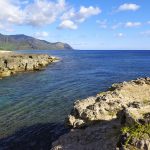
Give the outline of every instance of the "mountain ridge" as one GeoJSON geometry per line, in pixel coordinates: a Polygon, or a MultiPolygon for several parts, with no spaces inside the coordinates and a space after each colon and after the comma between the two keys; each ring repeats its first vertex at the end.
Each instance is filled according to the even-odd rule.
{"type": "Polygon", "coordinates": [[[33,37],[22,34],[12,35],[4,35],[0,33],[0,50],[6,50],[4,49],[11,50],[24,50],[28,49],[35,50],[69,50],[73,49],[70,45],[66,43],[58,42],[52,43],[45,40],[38,39],[33,37]]]}

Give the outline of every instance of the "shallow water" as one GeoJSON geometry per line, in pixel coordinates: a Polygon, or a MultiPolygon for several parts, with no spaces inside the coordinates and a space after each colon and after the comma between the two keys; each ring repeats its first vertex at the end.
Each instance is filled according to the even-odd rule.
{"type": "MultiPolygon", "coordinates": [[[[0,80],[0,138],[6,137],[14,133],[24,127],[25,128],[42,124],[62,124],[65,118],[69,113],[73,103],[75,100],[84,98],[95,95],[99,92],[107,89],[113,83],[134,79],[140,77],[150,76],[150,51],[47,51],[22,51],[20,52],[33,53],[47,53],[61,58],[61,61],[50,65],[43,71],[35,72],[22,73],[0,80]]],[[[31,131],[35,129],[32,127],[31,131]]],[[[55,127],[53,132],[55,132],[55,127]]],[[[30,135],[28,133],[28,138],[30,135]]],[[[57,127],[57,131],[59,130],[57,127]]]]}

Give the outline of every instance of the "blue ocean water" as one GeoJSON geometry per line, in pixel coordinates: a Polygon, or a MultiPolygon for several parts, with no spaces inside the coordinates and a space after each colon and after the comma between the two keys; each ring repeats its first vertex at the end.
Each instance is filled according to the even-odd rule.
{"type": "MultiPolygon", "coordinates": [[[[69,113],[72,107],[75,100],[84,98],[95,95],[101,91],[103,91],[110,87],[112,83],[121,82],[125,80],[129,80],[134,79],[139,77],[143,77],[150,76],[150,51],[93,51],[95,50],[87,51],[44,51],[46,50],[40,51],[20,51],[23,53],[44,53],[56,56],[61,58],[61,61],[54,63],[50,65],[43,71],[36,72],[20,73],[11,77],[6,78],[0,81],[0,138],[3,140],[0,140],[0,148],[6,145],[14,145],[13,141],[17,139],[14,135],[12,139],[11,134],[15,135],[16,131],[21,131],[19,138],[20,140],[24,135],[29,128],[31,130],[28,133],[26,138],[29,138],[32,133],[39,133],[43,131],[48,125],[52,125],[48,130],[50,129],[53,134],[57,131],[58,132],[62,129],[53,125],[62,124],[69,113]],[[7,136],[11,137],[8,142],[7,136]],[[7,140],[5,144],[4,136],[7,140]],[[43,126],[39,128],[38,125],[42,125],[43,126]],[[22,132],[22,128],[24,129],[22,132]]],[[[44,139],[43,134],[39,135],[44,139]]]]}

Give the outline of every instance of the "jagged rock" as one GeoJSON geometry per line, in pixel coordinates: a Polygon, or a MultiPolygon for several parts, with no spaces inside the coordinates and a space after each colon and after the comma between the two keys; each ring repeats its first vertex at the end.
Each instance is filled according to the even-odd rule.
{"type": "Polygon", "coordinates": [[[132,102],[134,102],[145,103],[150,101],[150,78],[143,78],[135,80],[129,82],[125,82],[118,84],[114,84],[110,89],[109,87],[109,91],[98,94],[96,97],[91,97],[87,99],[75,102],[74,107],[71,114],[68,118],[68,125],[72,126],[73,127],[77,127],[83,126],[89,124],[94,121],[105,120],[110,120],[114,118],[117,118],[117,113],[124,108],[128,107],[131,103],[134,105],[136,104],[132,102]],[[80,120],[83,124],[80,123],[79,126],[77,126],[76,121],[78,122],[80,120]],[[69,118],[73,118],[74,116],[74,121],[69,118]]]}
{"type": "Polygon", "coordinates": [[[10,74],[15,74],[17,72],[30,71],[39,70],[41,69],[50,63],[51,63],[57,59],[57,58],[49,56],[50,55],[42,54],[18,54],[12,53],[10,54],[0,54],[0,78],[8,76],[12,75],[10,74]]]}
{"type": "Polygon", "coordinates": [[[144,140],[137,140],[136,138],[135,143],[133,143],[135,147],[139,148],[141,150],[150,150],[150,139],[144,140]]]}
{"type": "Polygon", "coordinates": [[[150,115],[149,117],[150,111],[150,105],[144,105],[146,106],[142,106],[138,108],[130,107],[126,108],[124,114],[125,114],[126,122],[129,126],[130,125],[137,123],[145,124],[146,123],[150,123],[150,115]]]}
{"type": "Polygon", "coordinates": [[[130,137],[131,133],[122,134],[121,130],[125,126],[132,126],[136,127],[135,124],[140,125],[149,125],[150,121],[150,78],[140,78],[140,79],[129,81],[131,82],[125,82],[117,84],[113,84],[107,91],[99,94],[95,97],[91,97],[74,103],[74,107],[70,115],[68,116],[67,123],[70,127],[75,128],[71,130],[68,134],[61,136],[57,141],[53,143],[53,147],[52,150],[59,150],[57,149],[66,150],[116,150],[114,149],[123,150],[131,150],[132,148],[144,150],[150,150],[150,142],[149,144],[150,136],[149,129],[145,134],[141,136],[141,139],[132,136],[130,137]],[[124,145],[130,136],[129,142],[127,147],[124,145]],[[75,129],[80,128],[82,129],[75,129]]]}

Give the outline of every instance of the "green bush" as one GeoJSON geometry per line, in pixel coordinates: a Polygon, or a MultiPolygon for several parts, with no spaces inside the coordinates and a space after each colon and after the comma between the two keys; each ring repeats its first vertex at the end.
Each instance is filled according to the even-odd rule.
{"type": "Polygon", "coordinates": [[[149,137],[150,139],[150,124],[145,124],[143,125],[139,124],[135,124],[132,126],[126,126],[121,129],[121,130],[123,134],[127,134],[128,132],[129,136],[127,138],[125,145],[129,144],[129,141],[133,138],[140,139],[144,139],[145,137],[149,137]]]}

